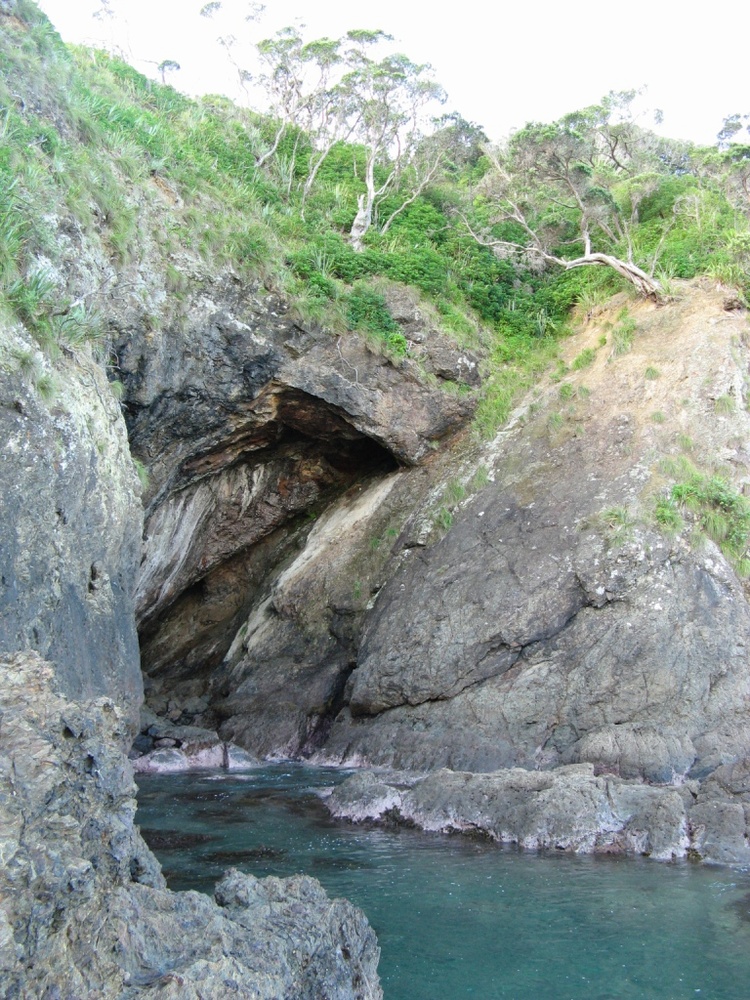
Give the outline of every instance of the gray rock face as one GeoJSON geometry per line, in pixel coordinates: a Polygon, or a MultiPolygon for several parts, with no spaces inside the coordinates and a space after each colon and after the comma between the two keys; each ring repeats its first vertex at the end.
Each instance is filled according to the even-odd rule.
{"type": "Polygon", "coordinates": [[[571,495],[567,511],[563,487],[555,487],[555,507],[540,497],[531,508],[518,508],[510,491],[499,485],[486,491],[441,544],[413,556],[382,592],[368,626],[351,688],[350,714],[341,718],[327,748],[388,766],[423,768],[437,765],[484,770],[517,765],[536,767],[589,759],[624,775],[665,783],[721,762],[705,740],[706,732],[724,732],[731,746],[719,752],[737,754],[749,736],[745,708],[750,687],[744,642],[750,619],[743,592],[729,569],[674,549],[656,534],[644,530],[626,546],[611,548],[597,531],[574,530],[571,495]]]}
{"type": "Polygon", "coordinates": [[[262,880],[230,871],[217,886],[214,900],[198,893],[168,893],[156,862],[133,825],[135,807],[132,771],[121,748],[130,738],[125,717],[109,698],[75,703],[54,692],[54,669],[35,654],[18,654],[2,663],[0,758],[0,988],[1,997],[133,997],[194,998],[233,995],[261,1000],[282,997],[376,1000],[382,996],[376,972],[379,948],[363,914],[344,900],[330,900],[315,880],[304,877],[262,880]]]}
{"type": "MultiPolygon", "coordinates": [[[[358,337],[339,338],[295,324],[281,301],[225,277],[194,288],[189,327],[146,338],[129,326],[124,315],[114,318],[133,451],[145,460],[152,475],[137,600],[144,668],[148,676],[175,688],[203,677],[205,690],[243,622],[267,596],[273,575],[295,552],[312,525],[305,519],[368,477],[426,461],[439,441],[455,433],[468,420],[472,404],[426,384],[414,362],[398,364],[374,352],[358,337]]],[[[340,663],[329,680],[317,685],[299,720],[288,716],[290,728],[315,729],[313,718],[329,712],[343,685],[340,663]]],[[[306,655],[321,637],[303,643],[280,633],[278,643],[287,659],[306,655]]]]}
{"type": "Polygon", "coordinates": [[[154,773],[177,772],[203,768],[224,768],[228,770],[248,769],[259,765],[260,761],[241,748],[222,741],[216,732],[198,727],[171,725],[148,713],[142,713],[142,731],[135,741],[129,756],[135,773],[154,773]],[[151,716],[144,728],[143,714],[151,716]]]}
{"type": "Polygon", "coordinates": [[[116,402],[99,367],[82,357],[75,361],[60,360],[54,375],[39,350],[18,331],[0,329],[0,434],[4,444],[0,460],[0,561],[0,653],[32,648],[54,662],[61,689],[75,698],[107,694],[135,720],[142,695],[133,595],[142,521],[138,479],[129,456],[125,427],[116,402]],[[46,402],[34,385],[44,376],[53,380],[53,396],[46,402]]]}
{"type": "Polygon", "coordinates": [[[439,770],[422,778],[366,772],[352,776],[332,791],[326,803],[334,816],[355,821],[404,821],[429,831],[482,833],[499,842],[512,843],[529,850],[560,849],[578,853],[638,853],[661,861],[689,857],[715,862],[746,865],[750,860],[747,790],[747,761],[724,773],[718,784],[678,788],[650,785],[609,775],[596,776],[593,765],[566,765],[544,773],[515,768],[484,774],[439,770]]]}
{"type": "MultiPolygon", "coordinates": [[[[668,470],[677,467],[675,478],[691,474],[673,453],[682,436],[650,420],[652,407],[664,420],[674,391],[683,393],[680,422],[690,423],[692,456],[724,454],[737,470],[741,489],[743,453],[738,446],[740,428],[750,429],[744,409],[727,422],[713,412],[712,397],[743,378],[732,352],[733,321],[711,297],[687,301],[667,316],[643,307],[640,355],[619,368],[604,361],[574,379],[593,387],[571,409],[570,421],[548,419],[543,406],[500,438],[495,447],[495,481],[464,506],[446,537],[430,549],[414,549],[379,593],[364,627],[345,701],[320,757],[331,760],[421,770],[443,767],[481,772],[520,766],[531,769],[590,762],[600,771],[661,784],[705,777],[720,766],[743,758],[750,743],[748,645],[750,611],[744,586],[718,548],[706,539],[692,545],[688,529],[670,538],[656,529],[654,503],[668,492],[668,470]],[[650,389],[647,404],[639,387],[649,358],[665,367],[664,383],[650,389]],[[589,403],[597,391],[606,403],[589,403]]],[[[559,388],[550,386],[550,406],[559,405],[559,388]]],[[[577,399],[573,380],[565,397],[577,399]]]]}

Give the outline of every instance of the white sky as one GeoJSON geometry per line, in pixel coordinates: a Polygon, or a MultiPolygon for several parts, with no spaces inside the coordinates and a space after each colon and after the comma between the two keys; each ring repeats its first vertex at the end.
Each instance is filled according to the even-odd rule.
{"type": "Polygon", "coordinates": [[[623,5],[599,0],[508,2],[485,0],[414,2],[410,0],[379,0],[367,4],[349,0],[268,0],[260,23],[246,24],[240,15],[247,7],[247,0],[224,0],[224,11],[212,21],[198,15],[206,0],[110,0],[119,17],[113,21],[93,19],[100,0],[37,0],[67,41],[115,45],[136,67],[153,76],[160,61],[172,58],[182,66],[168,81],[188,93],[224,92],[237,99],[236,74],[216,40],[219,35],[235,34],[237,59],[245,67],[250,61],[240,55],[240,39],[256,41],[291,23],[306,24],[305,38],[338,37],[350,28],[380,28],[395,36],[399,49],[415,62],[429,62],[449,96],[446,107],[481,125],[494,140],[531,120],[549,121],[599,100],[608,91],[646,86],[649,107],[663,109],[665,135],[711,144],[727,113],[750,113],[750,74],[743,54],[750,31],[750,6],[742,0],[717,0],[694,7],[671,0],[627,0],[623,5]]]}

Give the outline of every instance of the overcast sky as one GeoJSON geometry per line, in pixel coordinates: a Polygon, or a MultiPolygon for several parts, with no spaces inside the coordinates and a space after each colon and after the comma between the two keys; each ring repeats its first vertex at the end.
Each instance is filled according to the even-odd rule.
{"type": "Polygon", "coordinates": [[[352,27],[379,28],[395,36],[399,49],[416,62],[431,62],[436,77],[449,94],[447,107],[480,124],[494,140],[531,120],[548,121],[596,101],[608,91],[646,86],[648,105],[663,110],[665,134],[711,144],[726,114],[750,112],[750,80],[745,53],[750,25],[750,6],[739,0],[716,0],[692,9],[673,0],[631,0],[623,4],[604,4],[599,0],[515,2],[473,0],[429,5],[402,0],[381,0],[366,4],[351,0],[270,0],[258,24],[243,21],[248,0],[224,0],[224,10],[211,21],[198,15],[206,0],[111,0],[117,19],[93,18],[102,0],[37,0],[67,41],[115,45],[142,71],[156,75],[156,64],[170,58],[182,66],[168,81],[188,93],[223,92],[237,98],[236,75],[216,39],[231,32],[238,40],[235,50],[242,66],[240,42],[257,40],[288,24],[306,24],[305,37],[339,36],[352,27]]]}

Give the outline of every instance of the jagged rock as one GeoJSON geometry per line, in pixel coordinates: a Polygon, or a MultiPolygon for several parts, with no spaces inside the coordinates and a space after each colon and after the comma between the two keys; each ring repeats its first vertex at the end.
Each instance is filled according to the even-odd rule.
{"type": "Polygon", "coordinates": [[[0,653],[31,648],[53,661],[61,689],[74,697],[110,696],[128,713],[134,724],[143,691],[133,613],[133,582],[138,563],[142,522],[138,480],[130,457],[123,419],[99,366],[82,354],[76,360],[61,358],[54,369],[24,332],[0,324],[0,436],[4,444],[0,461],[0,566],[0,653]],[[44,399],[36,385],[44,378],[52,385],[52,397],[44,399]]]}
{"type": "MultiPolygon", "coordinates": [[[[743,797],[750,800],[744,778],[735,782],[730,790],[705,787],[695,796],[670,786],[651,786],[609,775],[595,776],[593,765],[570,765],[543,772],[515,768],[484,774],[440,770],[422,778],[365,772],[351,776],[333,790],[325,802],[333,816],[358,821],[408,822],[428,831],[480,832],[499,842],[516,844],[526,849],[562,849],[578,853],[639,853],[664,861],[688,856],[714,862],[746,864],[750,861],[749,828],[743,797]]],[[[744,763],[741,771],[746,778],[748,770],[744,763]]]]}
{"type": "Polygon", "coordinates": [[[733,731],[722,752],[735,756],[750,736],[744,710],[750,682],[744,649],[736,639],[750,627],[748,607],[732,574],[712,572],[685,553],[675,557],[659,538],[648,534],[633,549],[607,550],[604,542],[584,533],[547,528],[544,520],[565,516],[537,501],[533,509],[517,510],[499,486],[483,496],[481,527],[476,527],[477,512],[465,518],[438,547],[414,554],[380,596],[363,641],[351,688],[350,712],[340,715],[326,749],[339,759],[419,769],[438,765],[489,771],[502,766],[545,766],[570,760],[591,760],[624,775],[669,781],[703,766],[693,739],[712,730],[733,731]],[[489,573],[488,552],[496,553],[495,569],[489,573]]]}
{"type": "Polygon", "coordinates": [[[218,666],[243,622],[264,598],[272,572],[302,544],[310,525],[301,519],[371,475],[421,463],[433,454],[436,443],[460,430],[471,414],[472,402],[427,385],[415,363],[398,364],[372,351],[359,336],[337,337],[298,325],[288,317],[286,304],[226,277],[196,288],[187,327],[156,339],[139,336],[122,316],[112,319],[119,327],[118,354],[126,388],[126,409],[133,450],[147,462],[152,478],[137,602],[145,672],[158,681],[169,676],[172,689],[208,676],[218,666]]]}
{"type": "Polygon", "coordinates": [[[748,865],[750,861],[750,758],[743,757],[733,762],[720,766],[700,785],[690,812],[690,817],[696,853],[700,856],[717,862],[748,865]]]}
{"type": "Polygon", "coordinates": [[[0,891],[0,997],[36,997],[216,997],[234,995],[260,1000],[285,997],[376,1000],[382,996],[376,972],[379,949],[364,915],[345,900],[330,900],[316,880],[304,877],[261,881],[232,870],[217,884],[215,901],[199,893],[167,892],[157,864],[133,824],[135,805],[132,773],[122,749],[130,736],[126,717],[109,698],[75,703],[55,693],[55,670],[33,653],[18,654],[2,662],[3,684],[0,688],[0,891]]]}
{"type": "Polygon", "coordinates": [[[222,768],[237,770],[258,766],[260,760],[241,748],[223,741],[215,731],[193,726],[171,724],[148,711],[142,711],[141,716],[143,731],[134,742],[130,757],[135,773],[171,773],[206,768],[222,768]]]}
{"type": "Polygon", "coordinates": [[[635,726],[624,723],[617,725],[608,725],[592,730],[571,746],[564,756],[564,760],[573,762],[594,761],[604,770],[610,770],[626,778],[642,777],[651,782],[662,784],[670,784],[690,772],[698,756],[695,746],[689,736],[670,727],[650,725],[635,726]]]}
{"type": "MultiPolygon", "coordinates": [[[[692,546],[687,524],[683,534],[668,538],[654,523],[654,503],[666,493],[660,455],[667,464],[689,421],[693,454],[723,455],[739,464],[738,442],[750,425],[744,408],[728,422],[716,415],[713,400],[743,379],[734,353],[735,319],[722,311],[720,295],[701,291],[667,314],[643,305],[639,315],[639,336],[632,354],[608,366],[604,355],[582,374],[571,374],[566,399],[585,378],[586,393],[567,423],[552,422],[539,399],[495,444],[495,480],[459,511],[447,536],[433,547],[412,550],[380,592],[364,626],[343,707],[317,759],[423,770],[438,767],[490,771],[503,767],[546,768],[570,762],[591,762],[602,771],[659,782],[699,778],[745,754],[750,743],[748,642],[750,610],[744,588],[725,556],[710,542],[692,546]],[[664,416],[677,392],[683,400],[672,429],[650,419],[652,410],[664,416]],[[643,373],[652,359],[664,373],[643,389],[643,373]]],[[[550,385],[548,406],[559,406],[559,388],[550,385]]]]}
{"type": "Polygon", "coordinates": [[[148,753],[132,759],[133,770],[137,773],[171,773],[206,768],[220,768],[224,765],[225,757],[224,743],[219,742],[212,746],[189,752],[183,749],[175,748],[159,747],[148,753]]]}

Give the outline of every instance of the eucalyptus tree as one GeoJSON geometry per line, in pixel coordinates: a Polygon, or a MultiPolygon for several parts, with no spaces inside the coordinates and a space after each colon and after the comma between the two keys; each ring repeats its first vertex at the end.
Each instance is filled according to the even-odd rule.
{"type": "Polygon", "coordinates": [[[278,122],[275,137],[270,147],[258,160],[258,166],[262,166],[275,154],[286,131],[291,126],[309,130],[314,129],[321,113],[325,116],[329,101],[330,78],[333,67],[339,62],[338,42],[325,38],[306,45],[298,29],[285,26],[272,37],[262,40],[256,45],[263,71],[255,81],[264,91],[268,101],[267,110],[278,122]]]}
{"type": "Polygon", "coordinates": [[[717,184],[732,205],[746,216],[750,213],[750,115],[733,114],[726,117],[718,134],[716,147],[702,149],[696,152],[694,159],[700,173],[717,184]]]}
{"type": "Polygon", "coordinates": [[[164,59],[157,66],[158,71],[159,71],[162,84],[166,84],[166,77],[167,73],[178,72],[181,68],[180,64],[176,61],[171,59],[164,59]]]}
{"type": "Polygon", "coordinates": [[[484,232],[478,232],[465,221],[475,239],[502,255],[523,255],[528,260],[569,270],[586,266],[606,266],[617,272],[646,297],[661,298],[659,282],[635,261],[632,234],[642,199],[655,190],[666,169],[654,134],[640,127],[629,113],[635,92],[608,95],[600,104],[572,113],[551,124],[532,123],[512,135],[504,145],[485,149],[490,167],[477,192],[485,223],[484,232]]]}
{"type": "MultiPolygon", "coordinates": [[[[224,20],[226,26],[233,26],[239,22],[251,23],[258,21],[265,10],[265,5],[254,0],[248,0],[240,6],[241,13],[236,4],[227,5],[221,0],[211,0],[202,6],[199,12],[200,16],[209,19],[220,18],[224,20]]],[[[249,99],[248,84],[253,79],[253,73],[244,63],[243,57],[238,55],[238,39],[231,29],[219,35],[216,40],[223,50],[228,61],[237,74],[239,84],[247,99],[249,99]]]]}
{"type": "MultiPolygon", "coordinates": [[[[350,239],[356,249],[362,249],[364,237],[372,225],[376,207],[398,184],[407,166],[411,163],[413,183],[406,197],[406,203],[415,199],[434,175],[436,158],[429,153],[420,160],[416,154],[427,151],[423,141],[429,130],[427,109],[432,105],[445,101],[444,91],[432,77],[430,65],[414,63],[404,55],[392,54],[376,60],[371,55],[373,48],[393,39],[383,31],[350,30],[345,38],[350,43],[345,56],[349,69],[342,81],[349,95],[352,138],[365,149],[364,192],[358,197],[358,210],[350,230],[350,239]],[[383,168],[376,176],[376,166],[383,168]]],[[[405,203],[385,221],[386,228],[405,203]]]]}

